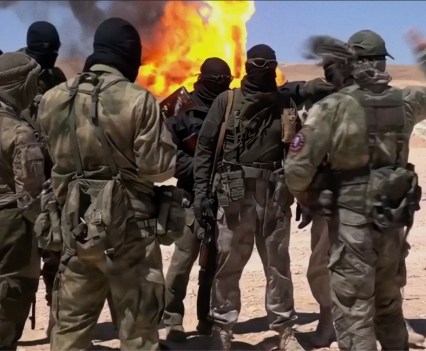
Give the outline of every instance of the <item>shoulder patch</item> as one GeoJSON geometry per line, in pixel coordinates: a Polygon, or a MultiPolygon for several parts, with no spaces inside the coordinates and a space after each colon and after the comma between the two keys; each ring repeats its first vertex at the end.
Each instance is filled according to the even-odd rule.
{"type": "Polygon", "coordinates": [[[299,152],[303,147],[305,143],[305,138],[302,132],[298,132],[293,139],[290,145],[290,151],[295,152],[299,152]]]}

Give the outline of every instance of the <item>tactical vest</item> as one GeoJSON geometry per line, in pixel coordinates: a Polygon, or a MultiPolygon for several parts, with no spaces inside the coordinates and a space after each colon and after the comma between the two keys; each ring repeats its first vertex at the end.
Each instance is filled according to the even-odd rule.
{"type": "Polygon", "coordinates": [[[414,212],[418,210],[421,197],[421,189],[418,185],[418,178],[413,165],[407,163],[408,159],[408,147],[410,134],[406,131],[406,119],[402,91],[395,88],[390,88],[378,93],[362,89],[356,86],[352,86],[339,91],[352,97],[364,108],[367,131],[369,162],[366,173],[357,171],[353,172],[354,176],[364,173],[368,175],[368,179],[365,209],[376,229],[383,231],[402,228],[406,226],[410,228],[413,222],[414,212]]]}
{"type": "Polygon", "coordinates": [[[217,169],[213,184],[213,191],[216,191],[219,207],[227,207],[232,202],[242,199],[245,195],[246,186],[245,179],[262,179],[270,182],[272,186],[279,188],[282,187],[281,193],[285,193],[288,200],[282,201],[287,207],[293,200],[288,191],[283,174],[284,145],[282,142],[282,130],[281,115],[273,116],[270,126],[266,127],[261,135],[257,135],[256,139],[262,140],[259,142],[255,141],[248,149],[242,141],[242,122],[240,112],[242,108],[243,96],[241,89],[235,89],[233,92],[233,100],[229,115],[225,120],[226,126],[225,142],[223,146],[223,158],[217,169]]]}
{"type": "Polygon", "coordinates": [[[408,150],[409,136],[405,134],[406,116],[403,100],[402,90],[394,88],[387,89],[380,93],[375,93],[371,91],[361,89],[355,86],[351,86],[340,91],[353,97],[364,109],[366,122],[368,142],[368,150],[370,158],[369,162],[370,168],[374,169],[389,166],[405,166],[408,158],[408,150]]]}
{"type": "Polygon", "coordinates": [[[273,116],[271,125],[267,127],[261,135],[256,136],[256,140],[249,148],[242,140],[242,135],[243,131],[242,120],[240,113],[244,97],[241,89],[234,89],[234,98],[230,114],[227,122],[224,149],[224,160],[227,162],[237,163],[249,165],[251,163],[261,163],[282,162],[284,155],[281,141],[282,137],[282,131],[280,115],[273,116]]]}

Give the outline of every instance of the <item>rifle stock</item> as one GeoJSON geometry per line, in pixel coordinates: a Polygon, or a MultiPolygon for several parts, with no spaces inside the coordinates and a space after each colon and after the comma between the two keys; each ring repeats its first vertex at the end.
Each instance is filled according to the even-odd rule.
{"type": "Polygon", "coordinates": [[[198,138],[198,134],[194,133],[182,140],[183,147],[185,152],[190,155],[193,156],[195,155],[195,152],[197,144],[198,138]]]}
{"type": "Polygon", "coordinates": [[[201,270],[205,270],[207,268],[209,252],[209,246],[211,241],[214,240],[215,234],[216,225],[215,214],[216,210],[211,210],[216,206],[216,202],[213,198],[209,198],[204,205],[203,216],[203,221],[205,224],[204,233],[201,239],[200,248],[199,261],[199,265],[201,270]]]}

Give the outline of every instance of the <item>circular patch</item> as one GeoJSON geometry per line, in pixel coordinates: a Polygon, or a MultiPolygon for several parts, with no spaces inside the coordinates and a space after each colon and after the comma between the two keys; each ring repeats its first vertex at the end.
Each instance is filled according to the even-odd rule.
{"type": "Polygon", "coordinates": [[[297,133],[293,139],[291,144],[290,145],[290,151],[295,152],[299,152],[303,147],[305,142],[305,138],[303,134],[300,132],[298,133],[297,133]]]}

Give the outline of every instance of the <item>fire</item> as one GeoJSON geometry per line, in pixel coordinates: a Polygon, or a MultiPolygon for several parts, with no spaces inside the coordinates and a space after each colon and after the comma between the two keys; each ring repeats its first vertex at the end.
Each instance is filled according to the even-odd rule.
{"type": "MultiPolygon", "coordinates": [[[[245,72],[244,67],[247,35],[246,24],[255,11],[254,1],[178,1],[167,2],[163,16],[154,30],[155,36],[152,41],[153,45],[143,48],[143,64],[140,69],[138,79],[139,84],[147,88],[158,98],[164,98],[183,85],[191,92],[202,62],[209,57],[220,57],[228,63],[235,78],[230,87],[238,87],[245,72]]],[[[284,76],[281,71],[277,70],[277,83],[281,85],[284,81],[284,76]]]]}

